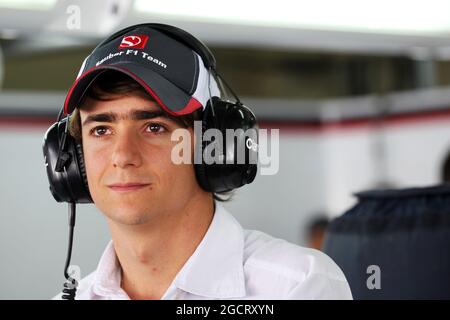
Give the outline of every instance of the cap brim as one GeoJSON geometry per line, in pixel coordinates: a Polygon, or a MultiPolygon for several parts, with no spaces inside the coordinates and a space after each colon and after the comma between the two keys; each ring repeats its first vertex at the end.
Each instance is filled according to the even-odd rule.
{"type": "Polygon", "coordinates": [[[155,100],[162,108],[170,114],[178,116],[191,113],[201,107],[201,103],[194,98],[190,96],[181,89],[154,71],[136,64],[130,63],[116,63],[118,64],[103,65],[89,69],[80,76],[71,87],[64,103],[64,110],[65,114],[70,114],[76,108],[95,79],[102,73],[108,70],[114,70],[128,75],[141,85],[155,100]]]}

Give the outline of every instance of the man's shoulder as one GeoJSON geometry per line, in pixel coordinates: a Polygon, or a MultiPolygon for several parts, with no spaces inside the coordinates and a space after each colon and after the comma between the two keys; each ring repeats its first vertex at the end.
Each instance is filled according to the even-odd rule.
{"type": "MultiPolygon", "coordinates": [[[[86,296],[91,288],[94,279],[96,274],[96,270],[79,281],[77,288],[76,294],[76,298],[77,300],[81,300],[86,299],[86,296]]],[[[52,300],[61,300],[62,298],[63,293],[61,291],[60,293],[53,297],[52,300]]]]}
{"type": "Polygon", "coordinates": [[[342,271],[330,257],[324,253],[318,250],[297,245],[257,230],[244,230],[245,245],[244,246],[244,265],[254,268],[264,269],[268,272],[277,273],[282,276],[298,281],[302,281],[308,276],[314,274],[318,274],[342,281],[346,281],[345,277],[342,271]]]}

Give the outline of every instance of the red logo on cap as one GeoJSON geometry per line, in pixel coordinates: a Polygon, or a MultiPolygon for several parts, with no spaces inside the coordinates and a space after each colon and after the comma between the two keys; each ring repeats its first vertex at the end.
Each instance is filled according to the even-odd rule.
{"type": "Polygon", "coordinates": [[[119,47],[120,48],[133,48],[142,49],[144,48],[149,37],[146,35],[130,35],[123,37],[123,38],[119,47]]]}

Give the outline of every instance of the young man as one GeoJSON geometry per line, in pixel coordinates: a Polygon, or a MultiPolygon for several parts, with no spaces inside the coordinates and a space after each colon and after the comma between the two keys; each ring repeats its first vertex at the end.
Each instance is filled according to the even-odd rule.
{"type": "Polygon", "coordinates": [[[199,55],[191,48],[163,32],[147,27],[139,26],[97,48],[84,63],[79,75],[66,100],[65,111],[71,115],[70,132],[82,145],[89,192],[96,206],[106,217],[112,238],[101,258],[96,270],[79,282],[76,299],[351,299],[351,292],[342,271],[329,257],[317,251],[300,247],[258,231],[244,230],[231,214],[220,205],[218,196],[203,189],[198,182],[193,163],[176,164],[172,158],[172,151],[178,142],[171,139],[173,131],[184,128],[191,140],[191,159],[193,156],[196,141],[193,128],[193,121],[200,118],[210,96],[220,96],[216,81],[209,73],[199,55]]]}

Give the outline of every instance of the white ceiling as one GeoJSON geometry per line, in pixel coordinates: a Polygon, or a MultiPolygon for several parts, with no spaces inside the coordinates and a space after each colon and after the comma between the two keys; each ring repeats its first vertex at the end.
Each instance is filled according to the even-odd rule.
{"type": "Polygon", "coordinates": [[[113,31],[132,24],[147,22],[156,22],[173,24],[186,29],[207,43],[219,46],[258,46],[291,49],[332,51],[352,53],[409,55],[418,58],[450,59],[450,0],[407,1],[403,0],[296,0],[259,1],[255,0],[228,0],[224,2],[205,0],[78,0],[0,0],[0,37],[8,39],[19,39],[10,50],[33,50],[78,45],[93,44],[113,31]]]}

